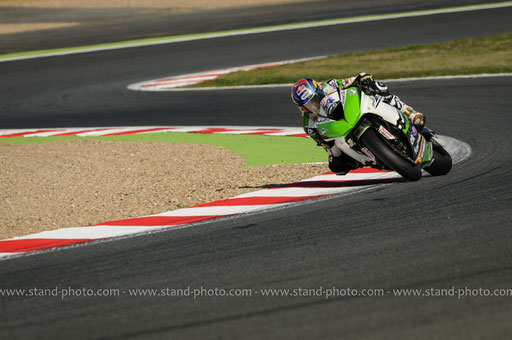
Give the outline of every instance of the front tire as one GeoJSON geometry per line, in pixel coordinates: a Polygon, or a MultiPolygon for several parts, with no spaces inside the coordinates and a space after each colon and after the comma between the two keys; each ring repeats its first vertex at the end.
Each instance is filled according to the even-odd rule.
{"type": "Polygon", "coordinates": [[[445,175],[451,170],[452,166],[452,159],[449,153],[438,143],[434,140],[432,140],[433,146],[433,160],[432,164],[423,169],[433,176],[438,176],[445,175]]]}
{"type": "Polygon", "coordinates": [[[411,181],[416,181],[420,179],[422,175],[421,170],[405,159],[405,158],[398,154],[385,142],[381,138],[374,129],[368,128],[360,138],[363,144],[382,162],[405,178],[411,181]]]}

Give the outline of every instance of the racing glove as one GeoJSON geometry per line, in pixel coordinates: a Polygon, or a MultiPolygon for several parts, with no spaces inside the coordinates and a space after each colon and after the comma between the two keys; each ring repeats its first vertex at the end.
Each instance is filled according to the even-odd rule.
{"type": "Polygon", "coordinates": [[[375,81],[372,75],[367,73],[362,73],[358,75],[358,81],[359,87],[364,93],[368,95],[372,95],[389,96],[390,94],[388,88],[384,83],[375,81]]]}

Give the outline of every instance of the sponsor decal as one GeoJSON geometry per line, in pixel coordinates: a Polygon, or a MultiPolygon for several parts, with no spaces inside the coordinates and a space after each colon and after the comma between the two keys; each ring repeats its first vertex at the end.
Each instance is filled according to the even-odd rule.
{"type": "MultiPolygon", "coordinates": [[[[414,143],[411,142],[412,145],[413,143],[413,150],[415,155],[419,155],[418,156],[420,163],[423,159],[423,157],[425,150],[426,146],[425,145],[423,136],[419,135],[418,135],[416,139],[415,138],[414,143]]],[[[417,160],[414,162],[418,162],[418,158],[417,160]]],[[[412,138],[412,133],[411,136],[412,138]]]]}
{"type": "Polygon", "coordinates": [[[422,141],[414,148],[416,154],[418,154],[418,156],[416,160],[415,161],[416,164],[420,164],[423,162],[425,154],[426,149],[425,140],[421,135],[420,137],[418,140],[422,141]]]}
{"type": "Polygon", "coordinates": [[[307,128],[306,131],[307,134],[311,136],[312,135],[314,135],[317,131],[317,129],[309,128],[307,128]]]}
{"type": "Polygon", "coordinates": [[[416,143],[417,145],[417,139],[413,134],[411,131],[412,130],[409,130],[408,137],[411,145],[414,146],[416,143]]]}
{"type": "Polygon", "coordinates": [[[353,83],[355,81],[356,77],[350,77],[352,78],[344,79],[342,81],[343,86],[346,86],[353,83]]]}
{"type": "Polygon", "coordinates": [[[345,103],[346,97],[346,93],[344,90],[343,92],[339,92],[340,96],[340,99],[342,103],[345,103]]]}
{"type": "Polygon", "coordinates": [[[357,90],[354,88],[350,88],[349,91],[349,95],[357,95],[357,90]]]}
{"type": "Polygon", "coordinates": [[[381,125],[378,130],[380,134],[384,136],[386,138],[390,140],[397,139],[392,134],[381,125]]]}
{"type": "Polygon", "coordinates": [[[361,150],[364,154],[374,162],[375,161],[375,157],[366,147],[362,147],[361,150]]]}
{"type": "Polygon", "coordinates": [[[322,108],[327,115],[329,115],[336,107],[338,103],[334,100],[334,98],[330,96],[327,96],[322,99],[321,104],[322,108]]]}
{"type": "Polygon", "coordinates": [[[297,95],[298,95],[301,100],[301,101],[305,101],[307,99],[308,91],[307,87],[303,85],[300,85],[296,90],[297,95]]]}
{"type": "Polygon", "coordinates": [[[336,80],[334,79],[332,79],[328,81],[327,84],[333,87],[333,88],[337,88],[338,86],[338,84],[336,80]]]}

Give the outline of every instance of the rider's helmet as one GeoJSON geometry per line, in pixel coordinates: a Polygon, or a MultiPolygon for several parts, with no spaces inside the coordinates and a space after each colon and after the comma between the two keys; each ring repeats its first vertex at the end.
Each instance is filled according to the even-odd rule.
{"type": "Polygon", "coordinates": [[[304,78],[297,81],[292,88],[291,95],[294,102],[299,108],[315,115],[319,114],[321,105],[319,104],[325,95],[320,84],[319,84],[314,80],[310,78],[304,78]]]}

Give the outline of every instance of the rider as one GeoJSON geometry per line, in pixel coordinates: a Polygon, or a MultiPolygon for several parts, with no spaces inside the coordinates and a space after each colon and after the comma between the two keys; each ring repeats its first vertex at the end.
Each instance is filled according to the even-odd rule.
{"type": "Polygon", "coordinates": [[[328,118],[320,116],[321,106],[333,105],[327,100],[323,100],[339,90],[343,90],[352,87],[357,87],[362,91],[369,95],[377,95],[383,97],[386,102],[395,107],[407,116],[412,123],[419,129],[423,128],[425,121],[425,116],[404,103],[395,95],[390,94],[386,85],[381,82],[375,81],[372,75],[367,73],[361,73],[357,76],[345,79],[331,79],[324,83],[319,84],[314,80],[310,78],[303,78],[297,81],[294,85],[291,92],[293,101],[302,113],[302,118],[304,131],[314,140],[327,151],[330,170],[338,175],[344,175],[351,170],[364,166],[360,162],[345,154],[335,145],[333,141],[324,141],[318,132],[317,123],[328,118]]]}

